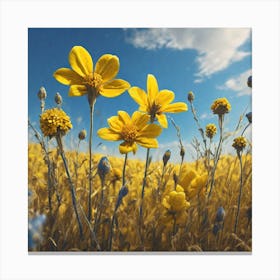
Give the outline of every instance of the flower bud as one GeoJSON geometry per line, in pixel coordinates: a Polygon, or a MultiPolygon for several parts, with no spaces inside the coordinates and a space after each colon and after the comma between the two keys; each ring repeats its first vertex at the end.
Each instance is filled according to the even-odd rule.
{"type": "Polygon", "coordinates": [[[246,114],[247,120],[248,118],[249,123],[252,123],[252,112],[250,112],[246,114]]]}
{"type": "Polygon", "coordinates": [[[183,146],[181,146],[180,153],[181,158],[184,158],[185,154],[185,150],[183,146]]]}
{"type": "Polygon", "coordinates": [[[55,96],[55,100],[56,104],[61,105],[63,101],[62,96],[57,92],[55,96]]]}
{"type": "Polygon", "coordinates": [[[118,209],[118,207],[119,207],[121,203],[123,198],[128,194],[128,188],[126,186],[122,186],[119,192],[118,197],[116,204],[116,209],[118,209]]]}
{"type": "Polygon", "coordinates": [[[38,94],[37,92],[38,97],[41,101],[46,99],[47,95],[46,91],[44,87],[41,87],[38,92],[38,94]]]}
{"type": "Polygon", "coordinates": [[[99,162],[98,165],[98,173],[101,179],[103,180],[105,178],[106,174],[108,174],[111,168],[109,161],[107,157],[102,157],[99,162]]]}
{"type": "Polygon", "coordinates": [[[164,167],[166,165],[169,160],[171,155],[171,151],[169,150],[168,150],[164,153],[163,157],[163,161],[164,167]]]}
{"type": "Polygon", "coordinates": [[[252,76],[249,76],[247,82],[248,87],[252,88],[252,76]]]}
{"type": "Polygon", "coordinates": [[[223,221],[225,217],[225,211],[223,207],[219,207],[216,214],[215,222],[220,223],[218,222],[223,222],[223,221]]]}
{"type": "Polygon", "coordinates": [[[188,98],[187,96],[189,102],[193,102],[193,101],[195,97],[193,92],[191,90],[188,94],[188,98]]]}
{"type": "Polygon", "coordinates": [[[86,137],[86,130],[84,129],[80,131],[78,135],[78,137],[80,140],[84,140],[86,137]]]}
{"type": "Polygon", "coordinates": [[[223,227],[219,224],[214,224],[212,232],[214,235],[217,235],[218,233],[222,228],[223,227]]]}

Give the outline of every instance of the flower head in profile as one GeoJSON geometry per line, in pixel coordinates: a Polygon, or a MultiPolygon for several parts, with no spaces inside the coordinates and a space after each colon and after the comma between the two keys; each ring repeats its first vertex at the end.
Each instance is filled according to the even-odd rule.
{"type": "Polygon", "coordinates": [[[99,176],[100,176],[100,178],[104,179],[106,175],[110,172],[111,166],[109,161],[107,157],[105,156],[101,158],[98,164],[98,168],[97,168],[99,176]]]}
{"type": "Polygon", "coordinates": [[[127,112],[123,111],[118,111],[118,116],[114,116],[108,119],[109,128],[102,128],[97,131],[99,137],[105,140],[112,141],[118,141],[123,140],[119,147],[120,154],[126,154],[132,151],[135,154],[137,150],[137,144],[147,148],[158,148],[158,143],[155,138],[160,135],[162,130],[160,126],[155,124],[149,124],[149,116],[137,111],[130,117],[127,112]]]}
{"type": "Polygon", "coordinates": [[[222,115],[226,114],[227,112],[228,114],[231,109],[231,106],[229,102],[226,98],[219,98],[215,100],[211,106],[211,111],[212,109],[213,114],[222,115]]]}
{"type": "Polygon", "coordinates": [[[236,150],[238,152],[244,151],[242,150],[246,147],[247,143],[246,138],[242,136],[235,138],[233,143],[232,145],[236,150]]]}
{"type": "Polygon", "coordinates": [[[208,138],[211,139],[212,139],[217,132],[217,128],[216,128],[215,124],[211,124],[211,123],[207,125],[206,126],[205,133],[208,138]]]}
{"type": "Polygon", "coordinates": [[[51,109],[49,109],[44,111],[40,118],[40,127],[45,137],[46,136],[53,137],[57,135],[58,131],[61,135],[65,135],[72,127],[71,121],[69,116],[61,109],[55,108],[51,109]]]}
{"type": "Polygon", "coordinates": [[[167,119],[165,113],[177,113],[187,111],[187,104],[182,102],[170,103],[174,100],[175,94],[171,91],[166,89],[159,91],[158,84],[156,79],[153,75],[149,74],[147,78],[147,93],[142,89],[138,87],[133,87],[128,90],[129,94],[135,102],[139,104],[139,111],[144,112],[150,116],[151,121],[157,120],[163,128],[167,128],[168,124],[167,119]]]}
{"type": "Polygon", "coordinates": [[[79,140],[84,140],[85,139],[87,134],[85,129],[84,129],[80,131],[78,135],[79,140]]]}
{"type": "Polygon", "coordinates": [[[91,56],[87,50],[81,46],[74,46],[69,53],[69,63],[72,69],[66,68],[60,68],[54,72],[54,78],[62,84],[70,86],[69,92],[69,96],[80,96],[88,94],[89,103],[90,102],[94,103],[96,98],[100,95],[111,98],[111,97],[115,97],[121,94],[131,86],[127,81],[120,79],[114,79],[119,71],[120,64],[117,56],[110,54],[105,54],[99,58],[95,66],[95,67],[91,56]]]}
{"type": "Polygon", "coordinates": [[[252,112],[250,112],[246,114],[246,118],[247,117],[249,123],[252,123],[252,112]]]}

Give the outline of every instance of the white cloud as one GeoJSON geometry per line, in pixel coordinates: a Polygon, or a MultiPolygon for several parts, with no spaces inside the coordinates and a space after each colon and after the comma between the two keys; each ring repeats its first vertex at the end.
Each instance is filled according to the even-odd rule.
{"type": "Polygon", "coordinates": [[[148,49],[169,48],[181,50],[188,49],[195,49],[198,53],[198,57],[195,59],[198,64],[198,71],[196,74],[196,78],[195,83],[201,83],[202,79],[227,68],[231,64],[242,59],[251,54],[238,49],[251,37],[251,32],[249,28],[178,28],[171,28],[167,29],[163,28],[151,28],[153,29],[132,30],[126,30],[127,34],[127,41],[135,46],[135,47],[148,49]]]}
{"type": "Polygon", "coordinates": [[[231,90],[237,92],[237,96],[250,95],[251,93],[251,87],[250,89],[247,85],[247,81],[248,77],[252,75],[252,70],[250,69],[240,74],[239,76],[233,77],[229,79],[222,85],[217,87],[218,89],[223,90],[231,90]]]}
{"type": "Polygon", "coordinates": [[[76,121],[78,126],[79,125],[81,124],[83,120],[82,116],[79,116],[80,117],[77,117],[76,121]]]}

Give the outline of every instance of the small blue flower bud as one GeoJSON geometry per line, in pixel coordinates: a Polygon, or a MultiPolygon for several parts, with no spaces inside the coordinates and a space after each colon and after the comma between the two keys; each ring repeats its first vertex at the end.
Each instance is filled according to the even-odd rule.
{"type": "Polygon", "coordinates": [[[223,222],[223,221],[225,217],[225,211],[223,207],[219,207],[216,214],[215,222],[220,223],[218,222],[223,222]]]}
{"type": "Polygon", "coordinates": [[[252,76],[249,76],[247,82],[248,87],[252,88],[252,76]]]}
{"type": "Polygon", "coordinates": [[[249,123],[252,123],[252,112],[250,112],[246,114],[247,120],[248,118],[249,123]]]}
{"type": "Polygon", "coordinates": [[[119,207],[121,203],[123,198],[128,194],[128,188],[126,186],[122,186],[119,192],[117,201],[116,205],[116,209],[118,209],[118,207],[119,207]]]}
{"type": "Polygon", "coordinates": [[[214,224],[212,232],[214,235],[217,235],[220,230],[221,230],[222,226],[219,224],[214,224]]]}
{"type": "Polygon", "coordinates": [[[104,179],[106,175],[107,174],[108,174],[111,168],[109,161],[107,157],[102,157],[99,162],[98,165],[98,173],[101,179],[104,179]]]}

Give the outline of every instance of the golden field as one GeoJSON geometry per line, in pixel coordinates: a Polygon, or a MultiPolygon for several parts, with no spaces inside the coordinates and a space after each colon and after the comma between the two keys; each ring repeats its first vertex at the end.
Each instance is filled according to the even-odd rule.
{"type": "MultiPolygon", "coordinates": [[[[242,155],[243,175],[243,185],[238,226],[234,234],[234,224],[236,215],[240,183],[240,168],[238,156],[222,155],[217,166],[212,196],[208,201],[206,187],[209,183],[210,173],[204,158],[191,163],[182,163],[181,176],[177,176],[181,165],[168,162],[163,169],[163,162],[151,162],[148,168],[145,192],[143,203],[143,227],[139,220],[143,174],[145,162],[128,158],[126,166],[126,185],[128,189],[128,194],[122,198],[121,203],[116,212],[115,224],[112,237],[112,251],[252,251],[251,213],[252,197],[252,158],[250,153],[242,155]],[[217,220],[216,214],[219,207],[223,207],[225,213],[222,218],[217,220]],[[219,231],[214,231],[215,224],[219,226],[219,231]]],[[[97,166],[102,155],[93,154],[93,188],[91,197],[92,205],[92,221],[87,221],[89,161],[87,154],[74,151],[65,152],[72,180],[75,186],[76,196],[84,234],[81,238],[72,205],[70,188],[61,157],[56,149],[49,151],[49,157],[52,166],[47,166],[45,156],[39,144],[30,143],[28,149],[29,217],[39,214],[44,214],[46,219],[40,231],[32,237],[36,245],[29,251],[107,251],[111,224],[119,191],[122,186],[122,176],[124,158],[108,157],[110,164],[110,171],[105,177],[103,189],[104,195],[101,212],[100,207],[101,179],[98,175],[97,166]],[[101,213],[98,228],[94,226],[97,212],[101,213]],[[95,239],[92,238],[92,230],[96,233],[95,239]]]]}

